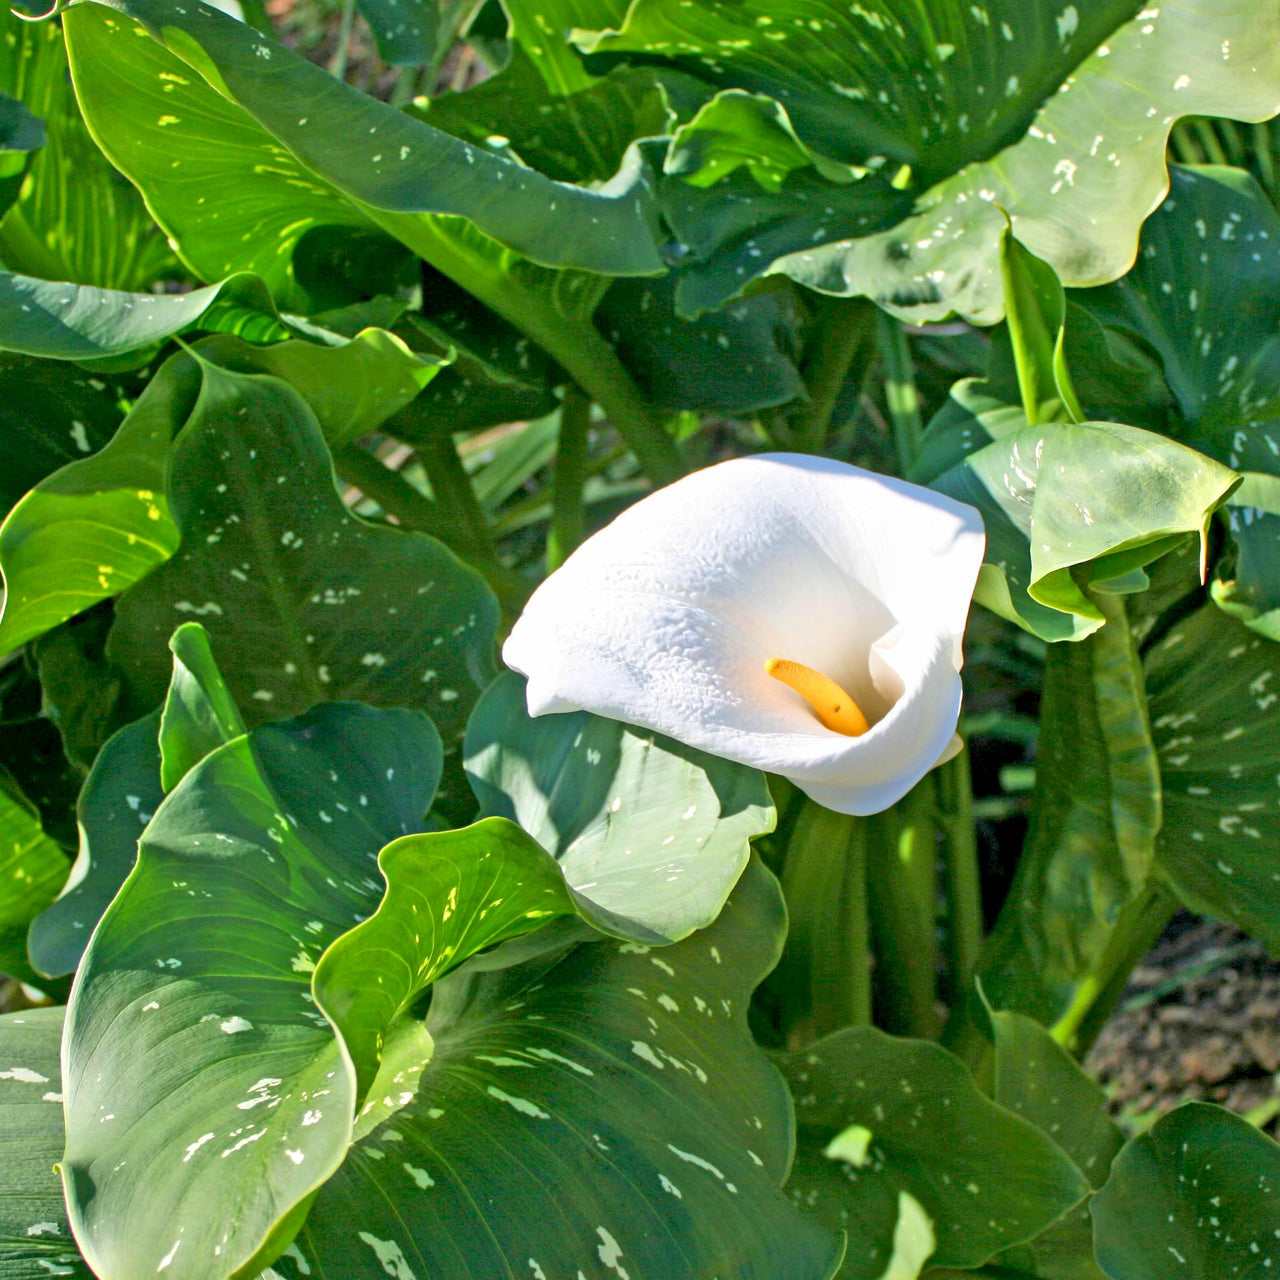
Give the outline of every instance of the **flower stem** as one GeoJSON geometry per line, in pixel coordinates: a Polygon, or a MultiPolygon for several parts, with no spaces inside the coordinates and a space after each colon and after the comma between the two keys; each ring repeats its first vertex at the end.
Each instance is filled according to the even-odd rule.
{"type": "Polygon", "coordinates": [[[788,1004],[784,1019],[788,1046],[796,1049],[844,1026],[870,1024],[871,993],[866,883],[867,821],[833,812],[806,798],[785,851],[781,877],[790,917],[790,930],[778,971],[788,1004]]]}
{"type": "Polygon", "coordinates": [[[1082,1056],[1089,1048],[1119,1001],[1133,969],[1154,944],[1181,904],[1173,893],[1154,877],[1120,912],[1104,952],[1090,973],[1078,982],[1072,1003],[1050,1031],[1054,1039],[1077,1056],[1082,1056]]]}
{"type": "Polygon", "coordinates": [[[879,1024],[893,1034],[934,1038],[941,1029],[935,1004],[937,956],[936,913],[937,822],[932,779],[926,778],[897,806],[873,818],[867,877],[874,890],[869,901],[874,951],[877,959],[877,1008],[879,1024]]]}
{"type": "Polygon", "coordinates": [[[588,438],[591,404],[589,397],[576,387],[569,387],[560,411],[560,424],[554,474],[552,519],[547,541],[547,567],[549,572],[558,567],[582,540],[584,529],[583,493],[587,476],[588,438]]]}
{"type": "Polygon", "coordinates": [[[900,322],[886,313],[878,312],[876,318],[878,342],[886,373],[886,398],[892,424],[900,471],[907,476],[920,453],[923,430],[912,359],[906,337],[900,322]]]}
{"type": "Polygon", "coordinates": [[[816,312],[815,331],[811,337],[803,371],[809,397],[792,428],[793,447],[803,452],[820,453],[824,450],[837,400],[856,357],[868,354],[876,309],[873,303],[863,297],[850,299],[817,295],[813,304],[816,312]]]}
{"type": "Polygon", "coordinates": [[[971,762],[967,748],[936,771],[935,778],[944,837],[943,847],[949,920],[947,935],[950,1002],[954,1008],[967,998],[977,966],[983,940],[983,915],[976,835],[972,811],[971,762]]]}

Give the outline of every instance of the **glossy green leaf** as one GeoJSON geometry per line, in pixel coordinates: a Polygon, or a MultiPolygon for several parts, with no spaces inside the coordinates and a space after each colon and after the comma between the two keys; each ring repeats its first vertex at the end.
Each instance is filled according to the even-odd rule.
{"type": "Polygon", "coordinates": [[[54,1275],[93,1280],[71,1239],[63,1197],[54,1166],[62,1153],[64,1137],[59,1053],[64,1011],[60,1008],[42,1008],[0,1016],[0,1269],[8,1280],[45,1280],[54,1275]]]}
{"type": "Polygon", "coordinates": [[[1090,1186],[1068,1155],[1033,1124],[982,1095],[959,1060],[933,1042],[895,1039],[871,1028],[848,1028],[780,1060],[796,1101],[799,1130],[797,1157],[787,1188],[793,1199],[822,1222],[848,1230],[851,1242],[840,1280],[876,1280],[893,1275],[914,1276],[924,1265],[978,1267],[1002,1250],[1032,1238],[1080,1202],[1090,1186]]]}
{"type": "Polygon", "coordinates": [[[567,36],[574,27],[597,30],[620,25],[627,11],[627,0],[510,0],[502,6],[509,19],[511,41],[533,61],[551,92],[558,96],[567,96],[592,85],[596,77],[587,72],[578,49],[566,39],[557,38],[557,32],[567,36]]]}
{"type": "Polygon", "coordinates": [[[1102,626],[1102,615],[1076,580],[1082,568],[1095,584],[1114,579],[1163,555],[1187,533],[1203,534],[1215,510],[1239,482],[1233,472],[1189,448],[1152,433],[1117,423],[1045,424],[1034,426],[984,392],[983,384],[965,380],[953,389],[951,403],[931,426],[918,476],[940,490],[980,508],[987,531],[987,552],[976,595],[981,603],[1047,640],[1080,639],[1102,626]],[[949,453],[963,457],[940,474],[933,470],[949,453]],[[1087,497],[1082,496],[1082,477],[1088,477],[1087,497]]]}
{"type": "Polygon", "coordinates": [[[245,726],[238,708],[215,663],[207,632],[200,624],[192,622],[181,625],[170,638],[169,645],[173,655],[173,672],[159,727],[160,779],[162,790],[167,793],[201,760],[212,751],[244,733],[245,726]]]}
{"type": "Polygon", "coordinates": [[[1208,603],[1168,627],[1144,655],[1151,721],[1164,785],[1165,818],[1157,844],[1157,864],[1181,898],[1198,909],[1234,921],[1272,947],[1280,945],[1280,912],[1276,909],[1280,867],[1274,852],[1280,833],[1278,778],[1280,763],[1280,644],[1259,636],[1208,603]]]}
{"type": "Polygon", "coordinates": [[[0,529],[0,564],[6,589],[0,618],[0,652],[9,651],[144,577],[171,556],[179,544],[179,531],[171,515],[165,484],[170,439],[197,403],[201,374],[188,360],[170,361],[157,373],[109,443],[96,454],[69,464],[46,478],[11,511],[0,529]]]}
{"type": "Polygon", "coordinates": [[[58,468],[97,451],[111,439],[123,416],[115,388],[72,365],[13,355],[0,355],[0,508],[7,513],[26,492],[58,468]]]}
{"type": "Polygon", "coordinates": [[[119,730],[103,747],[83,786],[77,805],[80,845],[78,855],[59,897],[31,922],[26,944],[32,965],[41,974],[56,978],[75,972],[95,925],[135,864],[138,840],[164,796],[159,780],[161,763],[158,742],[161,711],[157,711],[119,730]]]}
{"type": "Polygon", "coordinates": [[[290,51],[210,8],[186,8],[168,0],[122,0],[117,7],[81,3],[65,17],[77,90],[96,137],[113,160],[147,194],[153,209],[194,269],[207,277],[223,275],[226,260],[261,274],[275,287],[287,285],[290,249],[313,225],[382,226],[413,246],[413,226],[428,227],[421,215],[458,215],[536,262],[620,274],[660,271],[642,170],[632,163],[607,189],[590,190],[552,181],[523,166],[453,138],[346,85],[290,51]],[[201,184],[202,196],[188,200],[192,182],[201,184]],[[133,34],[144,27],[152,41],[133,34]]]}
{"type": "Polygon", "coordinates": [[[467,727],[464,762],[483,813],[515,820],[559,861],[570,887],[604,913],[612,927],[641,941],[675,941],[712,923],[748,862],[750,838],[773,829],[774,813],[763,775],[647,732],[584,712],[530,718],[525,711],[524,679],[506,672],[487,689],[467,727]]]}
{"type": "Polygon", "coordinates": [[[68,860],[60,847],[44,831],[35,807],[21,792],[6,771],[0,770],[0,971],[26,980],[32,976],[26,953],[27,925],[52,901],[67,878],[68,860]]]}
{"type": "Polygon", "coordinates": [[[557,180],[568,182],[603,181],[615,175],[633,139],[666,134],[674,117],[661,84],[651,68],[621,68],[573,93],[561,96],[548,88],[525,50],[517,46],[508,65],[500,73],[461,93],[453,93],[414,105],[426,123],[482,147],[499,137],[523,161],[557,180]]]}
{"type": "Polygon", "coordinates": [[[1110,1179],[1092,1203],[1097,1258],[1109,1280],[1166,1280],[1177,1275],[1196,1280],[1224,1277],[1263,1280],[1271,1275],[1280,1259],[1280,1219],[1280,1148],[1243,1119],[1220,1107],[1192,1102],[1159,1119],[1151,1131],[1131,1141],[1117,1159],[1110,1179]]]}
{"type": "Polygon", "coordinates": [[[172,452],[168,493],[183,545],[179,554],[121,597],[107,653],[124,673],[137,705],[156,705],[164,696],[169,674],[168,636],[180,622],[199,619],[208,631],[230,691],[250,725],[295,714],[320,701],[351,698],[383,706],[412,706],[428,711],[449,743],[460,734],[468,712],[491,670],[497,604],[482,579],[427,535],[369,525],[347,512],[334,486],[332,465],[315,418],[295,392],[275,378],[238,374],[201,362],[202,383],[197,406],[172,452]]]}
{"type": "Polygon", "coordinates": [[[1046,659],[1032,824],[1008,899],[985,949],[980,971],[984,991],[995,1007],[1027,1013],[1045,1025],[1056,1025],[1072,1011],[1078,1020],[1088,1008],[1075,1009],[1075,1001],[1089,998],[1092,978],[1103,969],[1108,946],[1128,921],[1123,909],[1140,895],[1152,872],[1156,838],[1162,822],[1162,787],[1137,651],[1120,599],[1097,596],[1097,602],[1108,615],[1106,626],[1079,644],[1052,646],[1046,659]]]}
{"type": "Polygon", "coordinates": [[[356,1070],[359,1096],[365,1096],[383,1064],[383,1047],[417,996],[449,970],[477,952],[538,929],[556,917],[575,914],[575,902],[559,866],[528,834],[503,818],[491,818],[460,830],[405,836],[384,847],[377,861],[388,888],[375,914],[329,946],[317,966],[314,982],[316,1001],[342,1038],[356,1070]]]}
{"type": "Polygon", "coordinates": [[[783,1082],[752,1040],[745,1020],[751,990],[777,958],[785,925],[777,884],[757,863],[743,876],[718,921],[704,932],[661,950],[612,941],[590,944],[475,979],[459,973],[437,986],[426,1027],[435,1045],[430,1062],[409,1056],[375,1093],[348,1160],[321,1191],[294,1246],[272,1266],[286,1280],[331,1273],[352,1280],[379,1280],[386,1275],[488,1280],[497,1275],[682,1280],[827,1280],[839,1264],[841,1241],[795,1211],[779,1190],[791,1152],[794,1119],[783,1082]]]}
{"type": "MultiPolygon", "coordinates": [[[[1109,1113],[1106,1095],[1039,1023],[1016,1013],[997,1012],[990,1015],[995,1045],[995,1076],[993,1098],[1000,1105],[1023,1116],[1048,1135],[1071,1157],[1095,1190],[1104,1184],[1124,1139],[1109,1113]]],[[[1026,1244],[999,1259],[1006,1265],[1020,1264],[1029,1273],[1047,1280],[1102,1280],[1094,1255],[1092,1220],[1086,1202],[1026,1244]]]]}
{"type": "Polygon", "coordinates": [[[83,361],[143,350],[202,321],[205,328],[238,330],[263,341],[275,341],[288,336],[261,281],[245,274],[231,276],[217,284],[183,294],[130,293],[0,272],[0,350],[50,359],[83,361]]]}
{"type": "Polygon", "coordinates": [[[432,281],[430,313],[410,315],[403,336],[410,347],[442,357],[452,352],[454,358],[412,402],[388,421],[385,431],[409,443],[424,444],[443,435],[505,423],[541,419],[559,407],[554,388],[564,377],[545,353],[513,327],[445,280],[432,281]]]}
{"type": "Polygon", "coordinates": [[[745,414],[790,402],[807,394],[797,366],[799,317],[796,296],[788,289],[774,289],[732,302],[717,312],[689,321],[678,316],[675,304],[681,276],[675,273],[652,280],[618,280],[611,287],[597,311],[597,323],[650,401],[669,410],[688,409],[745,414]]]}
{"type": "Polygon", "coordinates": [[[180,275],[171,251],[136,190],[111,165],[93,141],[82,118],[68,74],[68,61],[60,22],[33,23],[8,10],[0,16],[0,89],[19,101],[43,122],[44,145],[31,159],[16,202],[0,222],[0,262],[10,270],[46,279],[124,290],[143,290],[155,280],[180,275]]]}
{"type": "MultiPolygon", "coordinates": [[[[1254,0],[1227,0],[1212,7],[1212,38],[1205,38],[1206,15],[1196,0],[1179,0],[1142,10],[1128,1],[1084,6],[1013,0],[964,7],[941,0],[914,6],[876,1],[839,16],[817,0],[684,8],[678,0],[643,0],[629,9],[621,31],[590,40],[588,49],[668,59],[716,84],[767,94],[782,104],[799,140],[833,161],[876,165],[912,198],[913,209],[861,230],[830,219],[812,227],[809,199],[795,205],[754,261],[744,262],[732,237],[711,235],[699,250],[698,286],[682,298],[685,310],[714,308],[759,274],[779,271],[823,292],[868,295],[913,321],[938,320],[953,310],[985,324],[999,320],[1003,310],[998,250],[1009,217],[1019,240],[1074,287],[1114,279],[1129,267],[1143,219],[1165,193],[1165,139],[1178,116],[1193,113],[1265,120],[1280,106],[1280,79],[1271,53],[1280,37],[1280,16],[1254,0]]],[[[826,202],[836,212],[841,187],[823,182],[834,197],[826,202]]],[[[880,190],[880,208],[887,213],[892,192],[880,190]]]]}
{"type": "Polygon", "coordinates": [[[67,1098],[67,1152],[61,1167],[73,1226],[82,1251],[101,1280],[137,1276],[184,1252],[186,1276],[253,1275],[286,1242],[307,1199],[339,1165],[349,1139],[356,1098],[354,1078],[333,1031],[312,1001],[310,978],[323,948],[371,910],[382,894],[373,859],[388,840],[419,829],[440,773],[440,739],[421,714],[330,703],[284,725],[263,726],[209,754],[166,798],[141,838],[138,864],[102,920],[83,961],[67,1014],[64,1086],[67,1098]]]}
{"type": "Polygon", "coordinates": [[[1132,272],[1114,285],[1082,295],[1081,304],[1108,327],[1141,340],[1160,360],[1173,405],[1160,429],[1236,469],[1252,474],[1246,490],[1233,495],[1226,513],[1235,550],[1214,588],[1219,603],[1271,639],[1280,638],[1280,585],[1276,559],[1280,544],[1280,481],[1280,339],[1273,333],[1280,322],[1280,218],[1259,186],[1243,172],[1221,168],[1191,169],[1174,169],[1169,197],[1145,226],[1140,254],[1132,272]]]}
{"type": "Polygon", "coordinates": [[[194,347],[209,362],[237,372],[271,374],[290,384],[311,407],[332,450],[371,432],[415,398],[449,361],[448,353],[436,356],[415,353],[399,338],[379,327],[364,328],[348,342],[331,335],[331,346],[294,339],[265,346],[253,346],[231,335],[210,336],[194,347]]]}

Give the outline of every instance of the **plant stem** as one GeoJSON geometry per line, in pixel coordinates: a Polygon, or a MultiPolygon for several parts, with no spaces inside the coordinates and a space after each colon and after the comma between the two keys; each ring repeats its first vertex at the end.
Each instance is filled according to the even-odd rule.
{"type": "Polygon", "coordinates": [[[876,318],[878,342],[886,373],[886,399],[892,424],[900,472],[907,476],[920,453],[923,430],[912,359],[906,337],[900,321],[884,312],[877,312],[876,318]]]}
{"type": "Polygon", "coordinates": [[[582,540],[584,529],[583,493],[587,477],[588,443],[591,403],[590,399],[576,387],[569,387],[560,411],[560,426],[554,473],[552,517],[547,542],[547,567],[549,572],[558,567],[582,540]]]}
{"type": "Polygon", "coordinates": [[[983,943],[983,913],[976,837],[972,809],[971,762],[967,748],[936,771],[935,777],[940,800],[941,817],[944,834],[944,859],[949,920],[947,935],[951,1006],[955,1007],[967,1000],[983,943]]]}
{"type": "Polygon", "coordinates": [[[337,46],[328,66],[329,73],[339,80],[345,79],[349,53],[349,49],[356,8],[356,0],[343,0],[337,46]]]}
{"type": "Polygon", "coordinates": [[[1086,1052],[1121,998],[1132,970],[1150,949],[1180,906],[1180,902],[1167,887],[1153,878],[1120,912],[1105,950],[1097,965],[1078,985],[1070,1006],[1050,1031],[1055,1040],[1079,1057],[1086,1052]]]}
{"type": "Polygon", "coordinates": [[[426,470],[437,505],[449,521],[460,525],[465,541],[488,559],[496,560],[496,550],[488,523],[450,433],[433,431],[415,448],[426,470]]]}
{"type": "Polygon", "coordinates": [[[1253,124],[1253,150],[1262,183],[1270,199],[1275,202],[1277,195],[1276,170],[1272,144],[1272,135],[1269,123],[1253,124]]]}
{"type": "Polygon", "coordinates": [[[815,325],[803,372],[809,396],[793,426],[792,434],[795,448],[804,452],[821,453],[827,440],[836,403],[856,356],[865,352],[873,332],[874,304],[864,298],[850,299],[817,295],[815,325]]]}
{"type": "Polygon", "coordinates": [[[935,1038],[940,1028],[935,1004],[937,955],[936,922],[937,826],[932,779],[926,778],[897,806],[872,820],[873,834],[870,841],[868,883],[875,888],[869,899],[874,952],[877,958],[877,1010],[882,1027],[893,1034],[935,1038]]]}
{"type": "Polygon", "coordinates": [[[788,1045],[795,1049],[844,1026],[870,1024],[871,994],[866,885],[867,822],[830,811],[806,798],[785,851],[781,877],[790,917],[790,928],[779,970],[789,1006],[783,1015],[788,1045]]]}

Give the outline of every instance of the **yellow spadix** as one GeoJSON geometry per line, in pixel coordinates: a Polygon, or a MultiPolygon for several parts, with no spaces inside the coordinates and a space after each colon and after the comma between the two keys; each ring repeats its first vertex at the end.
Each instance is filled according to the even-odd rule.
{"type": "Polygon", "coordinates": [[[868,720],[853,698],[833,680],[807,665],[785,659],[771,658],[764,663],[766,673],[800,694],[811,706],[818,720],[824,727],[846,736],[856,737],[865,734],[870,727],[868,720]]]}

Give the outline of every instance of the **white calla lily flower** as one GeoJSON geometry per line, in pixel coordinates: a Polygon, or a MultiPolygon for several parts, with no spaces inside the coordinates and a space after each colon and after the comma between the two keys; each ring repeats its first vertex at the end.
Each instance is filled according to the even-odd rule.
{"type": "Polygon", "coordinates": [[[530,715],[583,710],[651,729],[708,752],[787,777],[818,803],[838,812],[863,815],[880,811],[903,797],[931,768],[954,753],[961,696],[962,637],[986,540],[978,511],[930,490],[829,459],[779,453],[729,461],[695,473],[643,499],[582,545],[534,593],[503,648],[505,663],[526,676],[530,715]]]}

